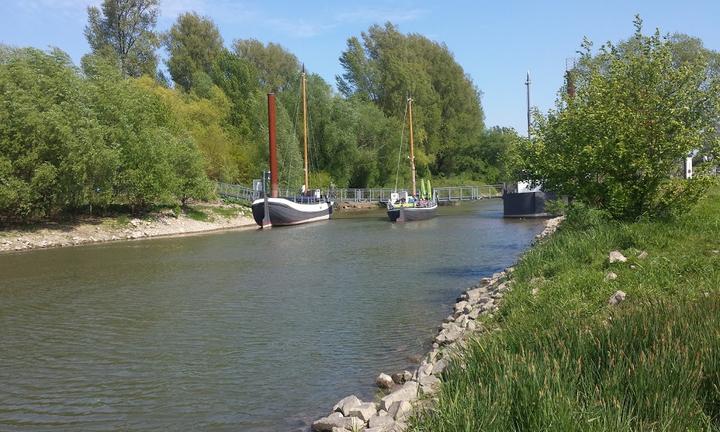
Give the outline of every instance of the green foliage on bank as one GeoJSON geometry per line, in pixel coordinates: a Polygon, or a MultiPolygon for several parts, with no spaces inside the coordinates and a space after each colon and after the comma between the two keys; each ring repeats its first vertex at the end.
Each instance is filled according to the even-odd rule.
{"type": "Polygon", "coordinates": [[[513,285],[497,315],[486,324],[501,331],[476,338],[463,353],[463,358],[447,370],[436,406],[412,421],[411,431],[526,431],[549,430],[602,431],[653,430],[720,430],[720,192],[715,184],[713,193],[687,214],[673,221],[616,222],[596,213],[576,209],[555,235],[528,251],[511,275],[513,285]],[[628,257],[627,263],[608,264],[608,252],[618,249],[628,257]],[[627,293],[626,301],[615,307],[608,306],[608,299],[617,289],[627,293]],[[610,270],[618,275],[617,280],[604,280],[610,270]],[[647,252],[647,258],[639,258],[641,251],[647,252]]]}
{"type": "Polygon", "coordinates": [[[543,184],[547,189],[605,210],[619,219],[636,219],[640,217],[666,217],[682,211],[699,198],[708,187],[708,180],[697,175],[692,181],[673,181],[674,177],[682,176],[681,163],[694,152],[716,158],[720,149],[720,136],[717,129],[720,117],[720,76],[716,73],[712,53],[707,50],[690,53],[686,43],[681,40],[661,36],[658,30],[650,36],[642,35],[642,23],[638,16],[635,22],[635,33],[631,39],[616,46],[610,43],[604,44],[594,56],[589,42],[585,40],[578,68],[570,72],[576,91],[574,95],[563,93],[555,110],[551,110],[546,116],[536,115],[533,139],[517,147],[517,157],[520,161],[517,174],[522,178],[543,184]]]}
{"type": "Polygon", "coordinates": [[[0,58],[0,92],[3,96],[0,106],[0,220],[7,222],[26,222],[55,216],[66,210],[84,210],[90,206],[100,208],[117,204],[126,205],[134,210],[141,210],[153,204],[209,197],[211,188],[203,169],[203,158],[196,145],[183,131],[174,127],[175,115],[161,100],[139,86],[137,81],[124,78],[116,68],[98,59],[87,63],[87,75],[83,75],[63,52],[56,50],[47,53],[33,49],[4,49],[0,58]]]}

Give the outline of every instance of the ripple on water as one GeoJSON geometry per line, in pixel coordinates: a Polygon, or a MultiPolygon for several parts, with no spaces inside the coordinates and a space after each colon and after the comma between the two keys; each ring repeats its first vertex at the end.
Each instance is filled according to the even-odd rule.
{"type": "Polygon", "coordinates": [[[286,229],[219,233],[210,235],[40,251],[0,257],[0,347],[0,430],[241,430],[245,431],[296,430],[324,413],[340,398],[353,392],[366,399],[372,398],[374,377],[381,371],[392,372],[413,366],[410,358],[426,349],[440,320],[447,314],[455,297],[474,280],[509,265],[541,229],[541,221],[506,221],[500,218],[499,201],[439,210],[444,216],[416,224],[394,225],[381,220],[381,213],[286,229]]]}

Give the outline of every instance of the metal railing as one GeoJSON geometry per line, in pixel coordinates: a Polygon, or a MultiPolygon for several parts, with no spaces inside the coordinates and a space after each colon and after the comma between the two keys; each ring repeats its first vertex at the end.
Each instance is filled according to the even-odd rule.
{"type": "MultiPolygon", "coordinates": [[[[502,196],[503,184],[495,185],[440,187],[434,189],[438,202],[477,200],[502,196]]],[[[384,203],[388,201],[394,189],[390,188],[344,188],[344,189],[332,189],[329,195],[334,202],[377,202],[384,203]]],[[[219,196],[250,202],[261,197],[262,193],[242,185],[222,183],[216,183],[216,192],[219,196]]],[[[287,189],[278,191],[280,196],[293,196],[297,194],[287,189]]]]}
{"type": "Polygon", "coordinates": [[[337,202],[386,202],[388,201],[393,190],[392,188],[368,188],[364,189],[354,188],[349,188],[347,189],[335,189],[331,191],[330,195],[333,200],[337,202]]]}
{"type": "Polygon", "coordinates": [[[216,194],[222,197],[230,198],[251,203],[260,197],[262,193],[246,186],[234,184],[221,183],[219,181],[216,185],[216,194]]]}
{"type": "Polygon", "coordinates": [[[438,187],[434,189],[437,197],[438,202],[461,201],[477,200],[482,199],[498,197],[502,197],[503,186],[501,183],[496,185],[466,186],[444,187],[438,187]]]}

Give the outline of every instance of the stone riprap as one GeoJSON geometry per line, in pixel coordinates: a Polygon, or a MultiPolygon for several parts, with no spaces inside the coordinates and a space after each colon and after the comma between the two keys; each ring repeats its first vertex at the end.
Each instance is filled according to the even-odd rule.
{"type": "MultiPolygon", "coordinates": [[[[365,402],[353,395],[342,399],[333,408],[333,413],[312,423],[312,430],[318,432],[337,432],[352,431],[375,432],[403,432],[406,428],[405,422],[420,402],[431,403],[442,382],[442,374],[457,351],[471,335],[478,335],[487,331],[486,327],[477,321],[483,316],[497,312],[504,294],[512,288],[512,282],[508,277],[515,268],[509,267],[504,271],[493,274],[492,277],[483,278],[475,285],[459,296],[451,314],[443,320],[430,351],[422,358],[418,367],[414,372],[404,371],[390,375],[382,373],[376,378],[376,385],[389,393],[382,393],[379,403],[365,402]]],[[[539,240],[553,234],[565,217],[558,217],[546,221],[544,231],[535,237],[539,240]]]]}

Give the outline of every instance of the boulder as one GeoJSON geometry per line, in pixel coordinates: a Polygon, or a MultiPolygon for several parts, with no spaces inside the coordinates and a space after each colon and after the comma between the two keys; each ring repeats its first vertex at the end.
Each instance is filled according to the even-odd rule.
{"type": "Polygon", "coordinates": [[[432,372],[433,375],[438,375],[442,373],[445,369],[447,366],[447,362],[445,359],[441,359],[436,362],[433,367],[432,372]]]}
{"type": "Polygon", "coordinates": [[[395,401],[389,408],[387,417],[391,418],[395,420],[402,420],[409,415],[412,410],[412,405],[407,401],[395,401]]]}
{"type": "Polygon", "coordinates": [[[380,404],[381,409],[388,410],[391,405],[395,402],[400,401],[411,401],[417,399],[418,387],[418,383],[414,381],[409,381],[397,390],[382,398],[380,404]]]}
{"type": "Polygon", "coordinates": [[[381,373],[376,379],[376,383],[378,387],[385,389],[389,389],[392,386],[393,382],[392,378],[388,375],[384,373],[381,373]]]}
{"type": "Polygon", "coordinates": [[[433,375],[429,375],[419,379],[419,383],[423,393],[426,394],[432,393],[437,390],[440,385],[441,381],[437,377],[433,375]]]}
{"type": "Polygon", "coordinates": [[[375,429],[379,431],[386,432],[391,431],[395,425],[395,422],[392,416],[386,415],[382,416],[375,416],[369,419],[369,429],[365,429],[366,432],[370,429],[375,429]]]}
{"type": "Polygon", "coordinates": [[[617,305],[626,299],[626,293],[622,291],[618,290],[611,296],[608,302],[609,306],[613,306],[617,305]]]}
{"type": "Polygon", "coordinates": [[[362,403],[351,408],[350,409],[348,414],[349,416],[358,418],[364,422],[366,422],[377,413],[377,408],[374,402],[368,402],[366,403],[362,403]]]}
{"type": "Polygon", "coordinates": [[[622,262],[626,262],[627,258],[620,252],[616,250],[615,251],[611,251],[608,258],[610,263],[622,262]]]}
{"type": "Polygon", "coordinates": [[[334,428],[347,429],[353,430],[353,428],[358,429],[364,427],[364,422],[354,417],[344,417],[341,413],[335,412],[326,417],[319,419],[312,423],[312,430],[316,432],[332,432],[334,428]]]}
{"type": "Polygon", "coordinates": [[[348,415],[350,409],[358,405],[362,404],[362,400],[361,400],[354,395],[351,395],[344,398],[337,403],[333,408],[333,412],[340,412],[344,415],[348,415]]]}

